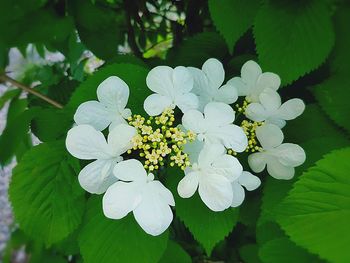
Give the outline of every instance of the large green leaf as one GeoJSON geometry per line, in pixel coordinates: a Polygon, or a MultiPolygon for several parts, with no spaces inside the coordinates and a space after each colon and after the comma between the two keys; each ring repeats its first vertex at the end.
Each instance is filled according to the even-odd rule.
{"type": "Polygon", "coordinates": [[[212,32],[203,32],[205,33],[200,33],[183,41],[178,47],[172,48],[169,52],[167,56],[167,60],[169,64],[173,66],[177,66],[181,65],[184,66],[201,67],[204,62],[209,58],[213,57],[222,60],[228,53],[227,47],[224,40],[218,33],[212,32]]]}
{"type": "Polygon", "coordinates": [[[168,233],[167,231],[161,235],[154,237],[144,232],[136,222],[131,214],[120,220],[112,220],[105,217],[102,211],[102,198],[95,196],[89,199],[87,206],[87,211],[81,232],[79,238],[80,250],[85,263],[97,263],[95,262],[112,263],[126,262],[133,263],[141,263],[158,262],[167,247],[168,239],[168,233]]]}
{"type": "Polygon", "coordinates": [[[133,113],[144,113],[143,106],[144,99],[152,92],[146,87],[146,78],[148,71],[146,68],[141,66],[132,64],[117,63],[106,66],[98,71],[79,86],[73,94],[69,103],[68,104],[68,108],[75,109],[82,103],[89,100],[96,100],[97,97],[96,92],[98,86],[102,81],[111,76],[117,76],[124,80],[128,85],[130,90],[130,94],[128,103],[128,107],[130,107],[133,113]]]}
{"type": "Polygon", "coordinates": [[[124,37],[123,37],[124,17],[122,12],[115,12],[114,10],[105,7],[98,2],[94,4],[91,1],[79,0],[70,2],[76,25],[80,38],[85,45],[97,56],[104,59],[109,59],[118,53],[118,45],[123,44],[124,37]]]}
{"type": "Polygon", "coordinates": [[[349,175],[350,165],[349,161],[350,155],[350,148],[343,148],[345,149],[336,150],[327,155],[301,176],[287,196],[276,210],[278,222],[294,242],[325,259],[334,262],[344,263],[350,261],[350,252],[348,248],[350,241],[350,230],[349,226],[350,212],[350,179],[349,175]]]}
{"type": "Polygon", "coordinates": [[[169,239],[167,247],[162,257],[159,261],[158,263],[190,263],[192,262],[191,258],[187,253],[180,245],[175,242],[169,239]]]}
{"type": "Polygon", "coordinates": [[[46,109],[43,109],[39,111],[37,115],[33,119],[31,125],[31,131],[42,141],[50,141],[62,138],[66,133],[66,132],[72,125],[71,115],[64,109],[55,109],[50,108],[46,109]]]}
{"type": "Polygon", "coordinates": [[[275,72],[281,76],[282,84],[288,84],[318,67],[327,57],[330,52],[334,42],[334,34],[330,16],[330,12],[327,8],[326,1],[309,0],[311,1],[269,1],[263,5],[256,17],[254,25],[254,34],[256,42],[257,51],[259,56],[259,61],[264,71],[270,71],[275,72]]]}
{"type": "Polygon", "coordinates": [[[80,186],[76,177],[79,166],[76,160],[71,158],[66,152],[64,142],[58,141],[56,142],[44,143],[34,147],[24,155],[21,161],[14,170],[9,190],[10,200],[14,210],[15,217],[21,228],[26,234],[35,239],[43,242],[47,245],[50,245],[61,240],[69,235],[80,224],[84,209],[84,192],[80,186]]]}
{"type": "Polygon", "coordinates": [[[211,16],[214,23],[219,32],[222,34],[229,48],[230,52],[232,52],[235,44],[238,39],[250,28],[253,23],[256,14],[258,10],[260,5],[260,1],[256,0],[241,1],[239,0],[223,0],[219,1],[213,0],[209,0],[208,3],[211,16]]]}
{"type": "Polygon", "coordinates": [[[193,235],[196,240],[203,246],[207,254],[210,255],[215,245],[222,240],[232,231],[238,220],[239,209],[230,208],[222,212],[213,212],[204,204],[197,193],[190,198],[185,199],[180,197],[177,192],[177,185],[181,178],[183,172],[178,169],[168,169],[167,176],[167,187],[172,190],[175,199],[176,207],[176,216],[183,222],[193,235]]]}
{"type": "Polygon", "coordinates": [[[298,247],[286,237],[278,238],[269,241],[262,246],[259,251],[259,256],[264,263],[296,263],[294,262],[303,263],[310,263],[321,262],[319,259],[303,250],[298,247]]]}
{"type": "Polygon", "coordinates": [[[303,172],[317,161],[322,158],[322,156],[332,150],[341,148],[345,146],[350,145],[350,141],[345,137],[343,133],[336,128],[332,123],[316,105],[307,105],[305,113],[297,119],[288,123],[284,129],[286,137],[286,142],[300,143],[306,153],[306,162],[301,166],[296,168],[295,176],[291,181],[277,180],[271,177],[268,177],[264,184],[262,202],[262,220],[259,222],[264,222],[264,220],[274,220],[275,214],[275,209],[288,192],[292,187],[293,183],[303,172]]]}
{"type": "Polygon", "coordinates": [[[313,93],[326,114],[336,123],[340,126],[344,128],[350,133],[350,123],[349,119],[350,105],[349,101],[350,93],[350,81],[348,75],[348,73],[344,74],[336,73],[330,78],[312,89],[313,93]]]}

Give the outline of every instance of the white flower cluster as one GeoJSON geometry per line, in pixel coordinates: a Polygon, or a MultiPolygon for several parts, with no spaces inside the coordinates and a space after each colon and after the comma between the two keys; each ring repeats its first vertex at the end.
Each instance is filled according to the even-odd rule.
{"type": "Polygon", "coordinates": [[[243,65],[240,77],[234,77],[223,85],[225,77],[223,65],[217,60],[212,58],[207,60],[201,69],[195,68],[159,66],[152,69],[146,79],[146,84],[154,93],[144,100],[144,109],[148,115],[147,119],[139,115],[132,115],[131,110],[126,108],[129,96],[129,88],[125,82],[116,76],[112,76],[103,81],[97,89],[97,101],[88,101],[79,106],[74,116],[76,124],[68,133],[66,143],[67,150],[77,158],[85,160],[95,160],[82,169],[78,178],[82,187],[91,194],[103,194],[103,211],[106,217],[113,219],[121,219],[131,212],[140,226],[150,235],[159,235],[168,228],[173,218],[171,206],[175,206],[173,195],[159,180],[159,175],[166,176],[168,167],[177,166],[183,170],[184,174],[176,188],[181,198],[190,198],[197,190],[200,197],[207,207],[214,211],[222,211],[231,207],[239,206],[245,198],[245,190],[252,191],[259,187],[261,183],[260,179],[248,171],[244,171],[239,159],[244,156],[239,153],[249,152],[248,163],[253,172],[262,172],[266,165],[268,174],[279,179],[291,179],[294,174],[294,168],[305,161],[305,153],[300,146],[283,142],[283,134],[281,130],[288,120],[294,119],[302,113],[305,107],[301,99],[292,99],[282,104],[277,90],[280,85],[280,78],[274,73],[263,73],[258,64],[250,60],[243,65]],[[109,127],[107,139],[101,131],[109,127]],[[235,103],[236,111],[231,107],[235,103]]]}

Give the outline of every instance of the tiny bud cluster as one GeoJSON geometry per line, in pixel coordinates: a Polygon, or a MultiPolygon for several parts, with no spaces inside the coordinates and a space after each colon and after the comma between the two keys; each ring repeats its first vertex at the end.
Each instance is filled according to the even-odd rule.
{"type": "Polygon", "coordinates": [[[152,116],[146,119],[140,115],[134,115],[128,118],[128,123],[136,128],[137,134],[132,139],[133,147],[126,153],[131,154],[136,151],[143,160],[145,170],[152,171],[157,170],[162,166],[164,166],[166,161],[169,161],[169,166],[177,166],[184,170],[188,166],[190,165],[189,158],[187,154],[183,152],[183,147],[187,142],[191,142],[196,139],[196,134],[191,131],[183,132],[178,127],[174,127],[175,118],[173,109],[167,107],[160,116],[152,117],[152,116]]]}

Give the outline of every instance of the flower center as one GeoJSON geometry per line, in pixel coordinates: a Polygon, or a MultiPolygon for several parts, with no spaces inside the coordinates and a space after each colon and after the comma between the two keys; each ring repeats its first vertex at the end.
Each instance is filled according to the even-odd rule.
{"type": "Polygon", "coordinates": [[[134,115],[128,118],[129,125],[136,127],[137,133],[132,139],[133,149],[128,151],[128,154],[132,154],[133,152],[137,152],[144,164],[144,168],[150,172],[159,169],[159,167],[163,166],[167,163],[171,166],[177,166],[184,170],[188,166],[190,165],[189,158],[187,154],[183,152],[183,148],[186,143],[196,139],[196,134],[191,131],[184,132],[179,128],[174,126],[175,117],[173,108],[167,108],[160,116],[145,118],[139,115],[134,115]]]}

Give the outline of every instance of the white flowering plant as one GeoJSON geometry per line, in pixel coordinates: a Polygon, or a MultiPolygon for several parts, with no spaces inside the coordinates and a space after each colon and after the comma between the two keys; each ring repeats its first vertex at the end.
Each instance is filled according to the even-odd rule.
{"type": "Polygon", "coordinates": [[[303,113],[305,106],[301,99],[292,99],[281,104],[281,98],[277,91],[281,81],[277,74],[267,72],[263,73],[259,65],[253,61],[246,61],[241,70],[241,76],[232,78],[225,83],[225,73],[222,63],[213,57],[203,63],[203,68],[158,66],[148,72],[145,82],[153,93],[144,100],[143,107],[147,115],[132,114],[132,110],[126,108],[129,96],[138,96],[130,93],[128,85],[118,76],[110,76],[99,84],[96,90],[98,101],[87,101],[79,105],[74,115],[76,125],[67,132],[66,145],[68,152],[75,157],[84,160],[93,160],[80,171],[78,178],[82,188],[92,194],[103,194],[102,209],[106,217],[117,220],[132,212],[137,222],[146,233],[155,236],[162,234],[171,225],[176,205],[172,191],[167,188],[164,179],[174,173],[173,167],[179,167],[177,191],[181,198],[191,198],[197,191],[203,203],[211,210],[219,213],[227,209],[240,206],[245,199],[245,190],[252,191],[260,187],[261,179],[254,173],[260,173],[266,168],[268,174],[277,179],[288,180],[294,177],[294,168],[303,164],[306,158],[305,152],[300,146],[290,143],[283,143],[283,128],[288,120],[294,119],[303,113]],[[242,163],[248,161],[248,167],[243,167],[242,163]]]}
{"type": "Polygon", "coordinates": [[[349,177],[350,139],[349,38],[350,10],[348,1],[338,0],[277,1],[273,0],[171,0],[40,0],[22,1],[0,0],[0,262],[55,263],[201,263],[237,262],[248,263],[311,262],[350,263],[350,227],[349,177]]]}

